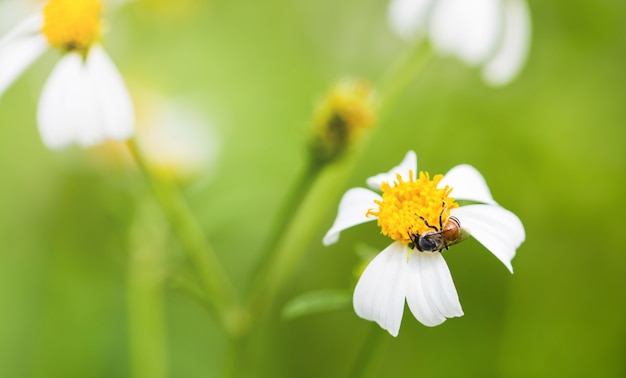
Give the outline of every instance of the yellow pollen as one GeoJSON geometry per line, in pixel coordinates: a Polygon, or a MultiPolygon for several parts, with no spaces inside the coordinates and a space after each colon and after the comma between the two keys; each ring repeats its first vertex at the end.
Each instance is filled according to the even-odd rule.
{"type": "Polygon", "coordinates": [[[409,171],[409,181],[404,181],[399,173],[396,180],[391,184],[385,182],[381,185],[382,201],[375,201],[379,209],[369,209],[366,216],[378,216],[378,224],[381,228],[381,233],[393,239],[408,245],[411,241],[411,235],[423,233],[436,230],[428,226],[426,223],[440,230],[440,215],[442,224],[444,225],[450,215],[450,210],[459,206],[450,195],[453,189],[447,186],[443,188],[436,188],[443,176],[439,174],[434,176],[432,180],[427,172],[419,172],[419,177],[415,180],[413,171],[409,171]]]}
{"type": "Polygon", "coordinates": [[[99,0],[50,0],[43,9],[44,19],[44,23],[42,31],[51,46],[68,50],[79,50],[86,51],[100,37],[101,25],[100,15],[102,4],[99,0]]]}

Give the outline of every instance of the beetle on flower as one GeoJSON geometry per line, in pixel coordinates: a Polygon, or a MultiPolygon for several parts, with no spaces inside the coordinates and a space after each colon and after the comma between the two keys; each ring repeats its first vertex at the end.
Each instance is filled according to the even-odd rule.
{"type": "Polygon", "coordinates": [[[525,238],[524,228],[518,217],[495,202],[481,174],[474,168],[468,165],[460,165],[453,168],[445,175],[436,175],[431,179],[427,172],[417,173],[417,157],[413,151],[409,151],[401,164],[387,172],[372,177],[367,180],[368,187],[381,191],[382,195],[366,188],[352,188],[346,192],[340,202],[338,216],[322,241],[326,245],[334,244],[338,240],[340,232],[353,226],[370,221],[377,220],[383,234],[395,241],[375,257],[364,270],[356,286],[353,298],[354,309],[358,316],[376,322],[393,336],[398,334],[406,300],[410,310],[417,320],[428,326],[439,325],[449,318],[463,315],[457,292],[447,265],[441,254],[442,250],[464,238],[455,231],[469,234],[482,244],[492,253],[513,273],[511,262],[518,248],[525,238]],[[459,206],[457,200],[472,201],[469,205],[459,206]],[[455,232],[454,236],[444,234],[450,229],[455,232]]]}
{"type": "Polygon", "coordinates": [[[37,118],[39,130],[44,143],[48,148],[61,148],[74,143],[84,147],[100,143],[106,140],[126,140],[134,134],[134,113],[131,98],[120,74],[100,44],[101,28],[100,16],[102,4],[99,0],[49,0],[40,11],[21,22],[0,41],[0,96],[29,65],[51,47],[60,49],[65,53],[52,72],[44,87],[39,101],[37,118]]]}

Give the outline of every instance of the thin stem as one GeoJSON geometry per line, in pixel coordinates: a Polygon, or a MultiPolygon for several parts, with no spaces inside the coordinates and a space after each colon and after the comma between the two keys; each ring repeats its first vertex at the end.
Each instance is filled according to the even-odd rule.
{"type": "Polygon", "coordinates": [[[216,254],[207,239],[202,228],[195,217],[184,197],[177,186],[170,182],[159,179],[153,172],[143,157],[135,141],[131,139],[126,143],[141,170],[142,170],[151,186],[157,200],[169,221],[172,228],[193,267],[207,295],[207,299],[211,302],[227,330],[235,333],[243,320],[239,311],[236,293],[216,254]]]}
{"type": "Polygon", "coordinates": [[[353,367],[350,377],[355,378],[364,378],[369,376],[373,376],[378,367],[381,358],[387,344],[388,334],[382,330],[375,324],[373,324],[369,334],[358,355],[353,367]]]}
{"type": "Polygon", "coordinates": [[[206,293],[196,280],[192,280],[193,272],[186,272],[170,271],[165,285],[184,294],[188,297],[196,301],[198,305],[205,308],[211,312],[212,308],[206,294],[206,293]]]}
{"type": "Polygon", "coordinates": [[[168,369],[164,309],[164,302],[162,290],[165,271],[165,251],[163,250],[164,238],[163,224],[159,222],[159,217],[152,216],[152,209],[144,201],[139,208],[131,233],[129,253],[128,282],[129,336],[130,336],[131,368],[134,377],[143,377],[166,378],[168,369]]]}
{"type": "MultiPolygon", "coordinates": [[[[310,208],[312,203],[319,203],[315,197],[311,199],[311,194],[315,193],[314,185],[319,181],[321,174],[326,166],[311,162],[294,187],[279,213],[278,224],[274,229],[264,256],[266,258],[260,266],[250,288],[246,302],[249,312],[255,314],[255,323],[237,338],[232,339],[226,364],[225,377],[253,377],[254,368],[258,362],[258,357],[254,351],[267,328],[270,313],[276,295],[282,285],[289,277],[306,251],[302,246],[301,240],[294,240],[292,236],[297,235],[301,236],[306,240],[311,240],[310,235],[303,231],[303,222],[299,222],[303,214],[311,214],[310,208]],[[242,357],[246,363],[241,364],[242,357]]],[[[315,228],[307,227],[304,223],[304,228],[312,232],[315,228]]],[[[317,220],[312,220],[312,224],[318,224],[317,220]]]]}
{"type": "MultiPolygon", "coordinates": [[[[315,219],[322,219],[322,214],[312,215],[320,212],[319,206],[303,210],[303,204],[310,199],[312,184],[316,183],[325,166],[311,163],[287,200],[278,217],[278,226],[273,229],[268,243],[262,255],[263,261],[252,282],[248,303],[262,314],[270,307],[274,296],[280,286],[294,269],[305,251],[303,245],[307,244],[313,228],[309,227],[298,227],[297,214],[301,211],[314,211],[308,214],[307,221],[308,225],[315,224],[315,219]]],[[[426,45],[413,45],[397,64],[393,66],[389,72],[380,79],[381,94],[378,111],[380,119],[384,113],[404,90],[410,85],[424,68],[432,55],[431,49],[426,45]]],[[[354,162],[347,162],[340,173],[339,178],[334,181],[325,181],[325,185],[331,185],[330,194],[325,197],[326,200],[335,197],[336,188],[341,188],[339,184],[345,177],[345,171],[353,168],[354,162]]],[[[370,131],[359,146],[362,150],[374,133],[370,131]]]]}
{"type": "Polygon", "coordinates": [[[222,373],[222,378],[251,378],[260,376],[258,369],[259,369],[260,351],[268,345],[264,343],[267,336],[265,333],[266,331],[265,324],[261,325],[257,324],[253,332],[250,332],[239,338],[232,338],[228,346],[222,373]]]}
{"type": "Polygon", "coordinates": [[[262,284],[265,278],[273,269],[272,267],[277,264],[278,252],[278,246],[282,237],[287,231],[292,224],[295,217],[315,181],[322,170],[323,166],[315,163],[311,160],[291,191],[288,195],[287,200],[283,202],[276,218],[275,226],[271,229],[270,234],[261,254],[261,261],[253,275],[249,289],[252,290],[262,284]]]}

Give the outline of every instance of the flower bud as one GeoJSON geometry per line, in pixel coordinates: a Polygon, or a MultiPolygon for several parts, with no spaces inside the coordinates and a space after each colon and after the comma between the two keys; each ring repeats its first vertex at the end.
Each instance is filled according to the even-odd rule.
{"type": "Polygon", "coordinates": [[[363,130],[369,128],[375,122],[375,115],[374,102],[375,98],[373,89],[369,82],[362,80],[343,80],[336,84],[330,91],[319,105],[313,123],[313,135],[310,147],[313,160],[320,164],[330,163],[342,155],[349,147],[353,145],[363,130]]]}

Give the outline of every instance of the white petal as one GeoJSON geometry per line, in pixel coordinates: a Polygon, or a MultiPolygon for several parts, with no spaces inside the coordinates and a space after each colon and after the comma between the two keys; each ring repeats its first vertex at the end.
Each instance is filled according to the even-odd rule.
{"type": "Polygon", "coordinates": [[[412,40],[422,34],[426,26],[426,22],[428,14],[433,4],[433,0],[392,0],[389,6],[388,11],[389,22],[395,33],[405,40],[412,40]]]}
{"type": "Polygon", "coordinates": [[[417,173],[417,157],[414,151],[409,151],[401,163],[387,172],[376,175],[367,179],[367,185],[371,188],[375,190],[379,190],[382,183],[385,182],[392,182],[396,180],[396,175],[400,174],[405,181],[409,181],[409,171],[413,171],[413,177],[416,177],[417,173]]]}
{"type": "Polygon", "coordinates": [[[441,189],[447,185],[453,189],[451,196],[458,200],[468,200],[492,204],[496,204],[484,179],[480,172],[470,165],[465,164],[454,167],[446,173],[438,185],[441,189]]]}
{"type": "Polygon", "coordinates": [[[32,36],[36,34],[41,34],[40,32],[43,26],[43,15],[40,11],[30,16],[22,21],[7,33],[0,41],[0,47],[7,43],[19,38],[28,37],[32,36]]]}
{"type": "Polygon", "coordinates": [[[42,22],[41,14],[39,13],[28,18],[18,25],[5,36],[0,42],[0,96],[8,88],[31,63],[45,52],[48,47],[45,37],[38,32],[41,28],[42,22]]]}
{"type": "Polygon", "coordinates": [[[407,300],[410,310],[418,321],[428,326],[435,326],[441,324],[448,318],[462,316],[463,314],[456,289],[446,262],[440,252],[414,252],[409,259],[409,280],[407,292],[407,300]]]}
{"type": "Polygon", "coordinates": [[[28,1],[0,1],[0,35],[6,36],[8,32],[15,28],[14,24],[15,20],[22,20],[33,13],[33,4],[28,4],[28,1]]]}
{"type": "Polygon", "coordinates": [[[377,322],[381,327],[389,332],[394,338],[398,334],[404,309],[404,304],[407,287],[408,273],[407,255],[408,251],[407,247],[398,242],[394,242],[371,261],[361,276],[356,286],[353,299],[354,308],[357,315],[365,319],[377,322]]]}
{"type": "Polygon", "coordinates": [[[134,132],[134,114],[132,102],[129,93],[119,72],[109,57],[105,52],[100,45],[95,45],[90,48],[86,63],[86,68],[88,71],[93,88],[102,121],[103,128],[100,132],[99,140],[93,143],[98,143],[106,139],[119,140],[125,140],[132,136],[134,132]]]}
{"type": "Polygon", "coordinates": [[[456,56],[468,64],[473,65],[483,62],[492,52],[498,41],[501,24],[501,5],[499,0],[439,0],[433,11],[429,31],[431,39],[437,50],[443,54],[456,56]]]}
{"type": "Polygon", "coordinates": [[[96,108],[87,72],[84,68],[84,63],[82,57],[79,53],[74,52],[65,54],[55,67],[43,88],[38,107],[38,124],[40,133],[45,145],[50,148],[62,148],[76,141],[93,140],[97,138],[93,131],[99,128],[98,121],[95,117],[96,108]]]}
{"type": "Polygon", "coordinates": [[[91,49],[85,62],[78,52],[67,53],[56,66],[43,89],[38,110],[38,123],[44,144],[50,148],[61,148],[73,143],[85,147],[104,142],[108,139],[119,140],[128,138],[134,132],[132,103],[120,76],[106,54],[96,44],[91,49]]]}
{"type": "Polygon", "coordinates": [[[531,28],[530,13],[527,5],[524,0],[511,0],[505,4],[504,17],[504,32],[501,43],[495,54],[487,63],[483,70],[483,77],[490,85],[502,85],[506,84],[515,78],[521,69],[527,57],[529,49],[531,37],[531,28]]]}
{"type": "Polygon", "coordinates": [[[519,218],[511,212],[499,206],[485,205],[484,204],[463,206],[452,210],[451,214],[458,218],[462,227],[468,229],[471,235],[481,243],[499,259],[512,273],[513,271],[511,261],[514,257],[517,249],[525,239],[525,230],[519,218]]]}
{"type": "Polygon", "coordinates": [[[346,229],[356,225],[377,219],[375,216],[366,217],[367,210],[379,207],[374,201],[383,199],[380,195],[365,188],[352,188],[345,193],[340,202],[337,216],[333,224],[330,229],[323,238],[323,244],[327,246],[336,242],[339,238],[340,232],[346,229]]]}

